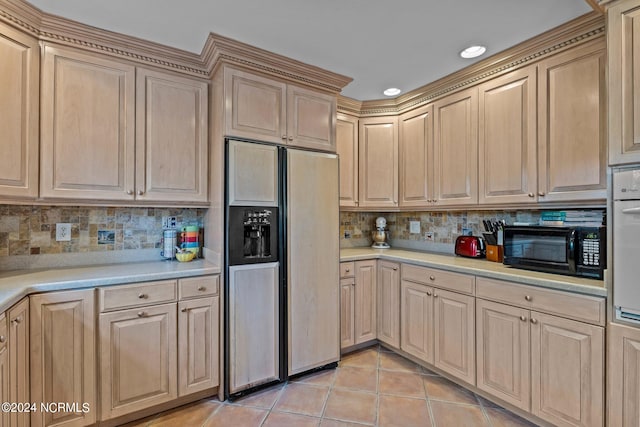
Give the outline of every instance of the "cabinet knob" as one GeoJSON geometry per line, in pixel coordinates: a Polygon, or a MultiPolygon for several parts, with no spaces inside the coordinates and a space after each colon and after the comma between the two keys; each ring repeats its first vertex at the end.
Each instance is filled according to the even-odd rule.
{"type": "Polygon", "coordinates": [[[144,195],[144,191],[142,190],[138,190],[137,195],[141,196],[144,195]]]}
{"type": "Polygon", "coordinates": [[[289,141],[293,141],[293,137],[291,136],[289,136],[288,139],[289,141]]]}
{"type": "Polygon", "coordinates": [[[282,135],[281,139],[284,140],[288,139],[287,138],[287,136],[286,135],[282,135]]]}
{"type": "Polygon", "coordinates": [[[350,272],[350,270],[351,269],[347,268],[345,270],[346,273],[350,272]]]}
{"type": "Polygon", "coordinates": [[[532,324],[536,324],[538,323],[537,319],[533,318],[530,319],[530,320],[532,324]]]}
{"type": "Polygon", "coordinates": [[[429,291],[427,291],[426,294],[428,296],[432,296],[432,293],[429,291]]]}
{"type": "Polygon", "coordinates": [[[526,301],[532,301],[532,297],[528,295],[526,295],[525,298],[526,301]]]}
{"type": "Polygon", "coordinates": [[[127,190],[126,193],[128,195],[133,195],[133,190],[127,190]]]}
{"type": "Polygon", "coordinates": [[[538,194],[539,196],[544,197],[545,196],[545,192],[539,192],[538,194]]]}
{"type": "Polygon", "coordinates": [[[148,295],[144,293],[140,293],[138,296],[139,299],[147,299],[148,297],[148,295]]]}
{"type": "Polygon", "coordinates": [[[143,311],[141,311],[137,313],[137,316],[141,318],[146,317],[147,315],[147,313],[143,311]]]}
{"type": "Polygon", "coordinates": [[[531,192],[527,194],[529,195],[528,196],[531,198],[535,197],[535,194],[531,192]]]}
{"type": "Polygon", "coordinates": [[[432,275],[428,278],[432,281],[436,280],[435,279],[435,276],[432,275]]]}
{"type": "Polygon", "coordinates": [[[205,286],[201,286],[196,289],[201,292],[202,292],[206,291],[206,287],[205,286]]]}
{"type": "Polygon", "coordinates": [[[436,298],[438,298],[438,293],[437,295],[434,291],[433,297],[436,298]]]}
{"type": "Polygon", "coordinates": [[[524,316],[520,316],[520,320],[524,322],[525,321],[528,319],[524,316]]]}
{"type": "Polygon", "coordinates": [[[2,335],[0,335],[0,343],[4,343],[6,341],[6,337],[2,335]]]}
{"type": "Polygon", "coordinates": [[[396,271],[398,270],[398,267],[393,267],[393,270],[396,271]]]}
{"type": "Polygon", "coordinates": [[[182,308],[181,311],[182,312],[184,313],[188,311],[186,307],[184,308],[182,308]]]}
{"type": "Polygon", "coordinates": [[[22,323],[20,322],[22,321],[21,317],[17,317],[11,321],[16,324],[22,323]]]}

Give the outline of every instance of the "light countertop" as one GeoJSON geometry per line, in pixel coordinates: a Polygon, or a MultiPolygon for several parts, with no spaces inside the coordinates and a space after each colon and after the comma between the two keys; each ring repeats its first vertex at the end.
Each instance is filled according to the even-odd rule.
{"type": "Polygon", "coordinates": [[[33,293],[86,288],[157,280],[174,279],[184,277],[217,274],[221,272],[220,267],[203,260],[196,260],[190,262],[182,263],[175,261],[160,261],[112,264],[78,267],[31,270],[17,270],[0,272],[0,312],[4,311],[24,297],[33,293]]]}
{"type": "Polygon", "coordinates": [[[483,277],[511,281],[524,284],[596,296],[607,296],[607,289],[604,281],[578,277],[561,275],[518,269],[498,263],[480,259],[465,258],[453,255],[422,252],[402,249],[375,249],[367,247],[363,248],[345,248],[340,250],[340,262],[370,259],[382,259],[436,268],[483,277]]]}

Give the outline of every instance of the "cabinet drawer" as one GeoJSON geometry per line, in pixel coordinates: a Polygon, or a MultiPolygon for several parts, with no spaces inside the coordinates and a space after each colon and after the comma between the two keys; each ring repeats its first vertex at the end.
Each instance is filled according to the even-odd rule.
{"type": "Polygon", "coordinates": [[[147,282],[129,285],[99,288],[100,311],[104,312],[145,305],[173,302],[177,300],[177,288],[176,280],[168,280],[164,281],[159,281],[147,282]]]}
{"type": "Polygon", "coordinates": [[[355,271],[355,263],[353,262],[343,262],[341,263],[340,264],[340,277],[343,278],[350,277],[354,277],[355,271]]]}
{"type": "Polygon", "coordinates": [[[477,278],[476,296],[482,298],[498,301],[530,309],[559,315],[581,321],[602,325],[606,322],[605,310],[606,306],[604,298],[583,295],[548,289],[539,288],[532,286],[522,285],[511,282],[482,278],[477,278]]]}
{"type": "Polygon", "coordinates": [[[179,293],[179,297],[181,300],[195,297],[214,296],[218,294],[220,277],[218,274],[214,276],[207,276],[179,279],[178,283],[179,293]]]}
{"type": "Polygon", "coordinates": [[[475,277],[473,276],[425,267],[421,267],[408,264],[402,264],[402,279],[431,286],[436,286],[441,288],[469,294],[474,294],[475,277]]]}

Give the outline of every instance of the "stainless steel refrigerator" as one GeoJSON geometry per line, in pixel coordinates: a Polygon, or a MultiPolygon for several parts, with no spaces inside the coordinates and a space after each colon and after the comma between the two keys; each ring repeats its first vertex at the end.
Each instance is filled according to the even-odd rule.
{"type": "Polygon", "coordinates": [[[288,377],[335,365],[339,358],[339,183],[337,155],[294,149],[264,143],[235,140],[226,140],[226,234],[225,318],[226,322],[225,355],[225,395],[234,398],[275,382],[285,381],[288,377]]]}

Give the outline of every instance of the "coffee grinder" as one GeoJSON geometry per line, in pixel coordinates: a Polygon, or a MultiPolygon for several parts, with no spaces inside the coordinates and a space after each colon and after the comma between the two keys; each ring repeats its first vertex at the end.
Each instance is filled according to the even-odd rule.
{"type": "Polygon", "coordinates": [[[372,247],[373,248],[381,249],[390,248],[390,246],[387,242],[389,237],[388,232],[386,229],[386,219],[383,217],[378,217],[376,220],[376,229],[372,233],[373,242],[372,247]]]}

